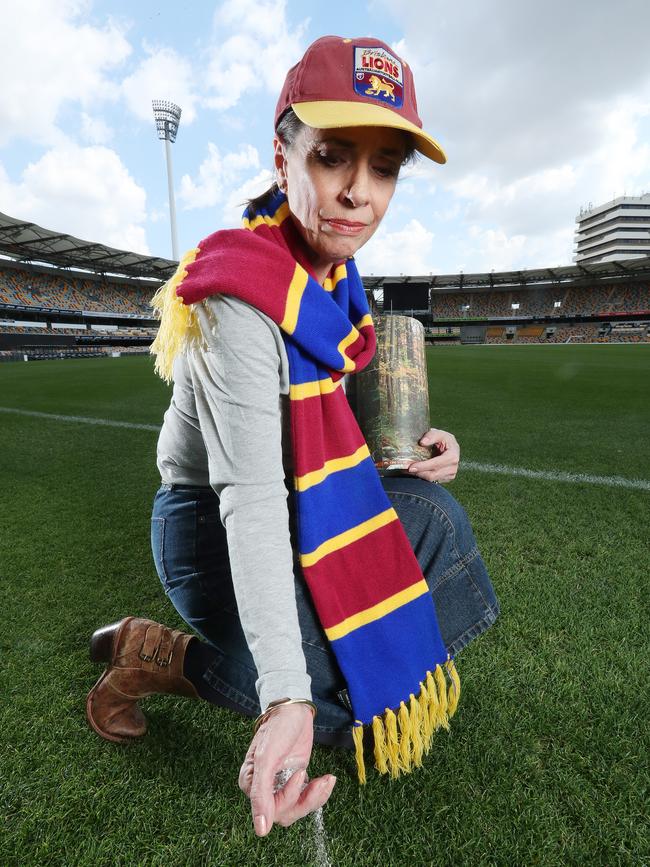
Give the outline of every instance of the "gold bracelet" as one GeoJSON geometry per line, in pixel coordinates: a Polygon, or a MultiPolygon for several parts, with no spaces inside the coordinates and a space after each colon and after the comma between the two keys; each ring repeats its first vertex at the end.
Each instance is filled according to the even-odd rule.
{"type": "Polygon", "coordinates": [[[303,699],[298,699],[284,698],[270,702],[265,711],[256,718],[254,725],[253,733],[255,734],[263,723],[264,723],[274,710],[281,706],[293,704],[305,704],[309,706],[315,719],[317,712],[316,705],[311,700],[303,699]]]}

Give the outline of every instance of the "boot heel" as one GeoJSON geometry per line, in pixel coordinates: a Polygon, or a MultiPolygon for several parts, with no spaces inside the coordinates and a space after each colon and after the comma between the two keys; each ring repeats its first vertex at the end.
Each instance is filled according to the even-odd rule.
{"type": "Polygon", "coordinates": [[[121,626],[130,618],[126,618],[122,620],[105,626],[95,631],[90,640],[90,647],[89,651],[90,659],[94,662],[111,662],[114,639],[121,626]]]}

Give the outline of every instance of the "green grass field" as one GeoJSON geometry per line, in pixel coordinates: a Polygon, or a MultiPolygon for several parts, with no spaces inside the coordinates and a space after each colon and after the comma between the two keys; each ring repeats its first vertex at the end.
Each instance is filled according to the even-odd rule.
{"type": "MultiPolygon", "coordinates": [[[[648,801],[649,489],[495,475],[463,468],[449,490],[466,506],[503,608],[498,623],[457,658],[464,692],[450,734],[440,734],[423,770],[393,783],[372,774],[366,788],[358,788],[350,754],[315,748],[312,773],[334,772],[340,781],[324,813],[329,859],[337,867],[416,865],[650,865],[648,801]]],[[[183,627],[157,580],[148,543],[150,505],[158,483],[154,431],[88,424],[1,412],[0,582],[4,612],[0,643],[2,746],[0,753],[0,866],[13,865],[128,865],[314,865],[310,820],[259,841],[252,835],[248,804],[237,788],[237,772],[250,738],[250,723],[203,703],[157,695],[143,704],[151,727],[143,741],[122,747],[101,741],[86,725],[83,700],[101,670],[87,659],[88,639],[95,627],[132,613],[183,627]]],[[[432,423],[456,433],[466,460],[549,471],[650,480],[650,346],[443,347],[429,350],[432,423]]],[[[150,358],[0,364],[0,407],[159,425],[170,391],[154,377],[150,358]]]]}

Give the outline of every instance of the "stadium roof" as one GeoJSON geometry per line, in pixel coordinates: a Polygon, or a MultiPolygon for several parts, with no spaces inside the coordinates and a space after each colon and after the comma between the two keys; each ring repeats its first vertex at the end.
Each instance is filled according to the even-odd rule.
{"type": "Polygon", "coordinates": [[[149,277],[164,281],[174,273],[177,263],[166,258],[148,256],[110,247],[46,229],[34,223],[21,220],[0,213],[0,253],[22,262],[44,262],[67,268],[78,268],[103,273],[119,274],[134,277],[149,277]]]}
{"type": "Polygon", "coordinates": [[[598,282],[616,281],[622,278],[629,280],[650,280],[650,255],[626,260],[561,266],[550,268],[497,272],[439,275],[384,277],[379,276],[363,277],[367,288],[379,287],[387,283],[428,283],[432,289],[464,291],[478,289],[529,287],[546,284],[572,283],[591,284],[598,282]]]}

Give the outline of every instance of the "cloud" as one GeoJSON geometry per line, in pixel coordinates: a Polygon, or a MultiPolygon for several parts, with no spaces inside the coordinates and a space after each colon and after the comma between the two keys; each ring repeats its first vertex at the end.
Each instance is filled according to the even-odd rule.
{"type": "Polygon", "coordinates": [[[222,155],[217,145],[211,142],[208,145],[208,155],[199,167],[197,180],[193,180],[188,174],[182,176],[179,194],[179,199],[187,210],[198,208],[211,207],[221,202],[227,197],[229,189],[236,183],[241,183],[241,174],[252,168],[259,169],[259,156],[257,150],[250,145],[243,145],[241,150],[222,155]]]}
{"type": "Polygon", "coordinates": [[[87,10],[87,3],[76,0],[64,0],[54,3],[49,0],[12,0],[2,5],[2,26],[0,40],[0,146],[14,139],[31,139],[43,144],[51,144],[63,140],[56,126],[61,110],[67,103],[76,102],[87,108],[103,101],[117,99],[118,89],[109,76],[129,55],[131,48],[119,25],[110,19],[104,27],[98,28],[78,20],[87,10]]]}
{"type": "Polygon", "coordinates": [[[153,208],[148,212],[147,218],[150,223],[156,223],[169,220],[169,210],[168,205],[167,207],[153,208]]]}
{"type": "Polygon", "coordinates": [[[572,244],[573,230],[571,226],[554,232],[534,237],[518,234],[508,235],[503,229],[485,228],[479,225],[470,225],[467,235],[460,238],[454,248],[454,254],[457,258],[454,267],[449,269],[452,274],[462,270],[466,273],[482,273],[489,270],[502,271],[525,269],[536,267],[550,267],[567,264],[567,257],[563,254],[572,244]]]}
{"type": "MultiPolygon", "coordinates": [[[[526,239],[524,245],[506,267],[536,267],[571,263],[573,256],[573,238],[576,214],[580,206],[589,202],[602,203],[626,192],[636,195],[650,182],[650,146],[640,139],[638,121],[648,111],[644,104],[623,99],[601,117],[601,124],[607,132],[607,140],[581,160],[541,169],[504,183],[494,175],[470,173],[448,184],[448,189],[464,204],[464,217],[469,225],[480,224],[484,230],[482,237],[495,241],[480,247],[486,257],[495,252],[495,258],[487,258],[483,267],[496,268],[504,259],[504,249],[512,253],[516,250],[510,242],[506,247],[494,240],[508,238],[526,239]]],[[[471,258],[476,262],[476,248],[471,258]]]]}
{"type": "MultiPolygon", "coordinates": [[[[493,269],[497,271],[510,270],[515,267],[526,245],[526,236],[521,234],[509,236],[502,230],[484,229],[479,226],[471,226],[466,241],[461,246],[461,255],[465,253],[466,259],[458,270],[473,271],[475,262],[490,262],[493,269]]],[[[477,268],[479,272],[485,268],[477,268]]]]}
{"type": "Polygon", "coordinates": [[[269,169],[262,169],[259,173],[243,182],[240,186],[231,190],[224,205],[222,219],[224,226],[234,226],[238,225],[247,200],[259,196],[272,185],[275,175],[269,169]]]}
{"type": "Polygon", "coordinates": [[[493,0],[491,4],[467,0],[461,14],[439,0],[414,0],[407,5],[374,0],[375,11],[394,16],[403,36],[393,47],[408,60],[413,69],[424,128],[441,141],[450,161],[435,176],[447,210],[460,206],[461,222],[445,252],[486,271],[494,267],[532,267],[571,262],[574,221],[580,206],[588,202],[601,203],[625,192],[635,196],[650,185],[650,59],[645,46],[650,25],[650,5],[636,0],[623,0],[615,5],[576,0],[568,5],[558,0],[533,5],[513,0],[493,0]]]}
{"type": "Polygon", "coordinates": [[[359,252],[356,257],[360,273],[364,275],[398,275],[402,274],[421,275],[436,271],[434,259],[433,244],[434,234],[430,231],[417,219],[412,219],[398,231],[390,231],[384,226],[380,227],[374,236],[359,252]]]}
{"type": "Polygon", "coordinates": [[[144,253],[149,253],[143,224],[146,216],[146,192],[133,179],[115,151],[101,146],[80,147],[69,142],[46,152],[42,158],[26,167],[19,183],[12,183],[0,165],[0,199],[3,203],[3,210],[17,217],[24,217],[46,228],[75,235],[83,239],[144,253]]]}
{"type": "Polygon", "coordinates": [[[111,141],[113,137],[113,132],[110,126],[100,117],[92,117],[84,112],[81,115],[81,135],[84,140],[91,144],[105,144],[111,141]]]}
{"type": "Polygon", "coordinates": [[[217,8],[214,18],[214,35],[205,80],[207,88],[206,105],[216,109],[228,109],[236,105],[246,91],[263,90],[277,97],[281,89],[287,69],[299,60],[304,50],[303,38],[309,22],[308,18],[292,29],[287,19],[286,0],[227,0],[217,8]]]}
{"type": "Polygon", "coordinates": [[[145,43],[143,47],[147,56],[138,66],[136,70],[122,82],[122,89],[128,108],[141,120],[153,123],[152,99],[160,99],[172,101],[182,108],[182,123],[192,123],[196,116],[197,95],[195,91],[192,67],[188,60],[169,47],[161,47],[155,48],[145,43]]]}
{"type": "MultiPolygon", "coordinates": [[[[399,12],[405,38],[398,43],[414,70],[420,111],[428,131],[441,139],[449,154],[448,175],[483,168],[505,180],[596,150],[608,133],[602,126],[602,116],[623,93],[650,93],[650,58],[644,48],[650,23],[650,6],[633,0],[621,0],[616,5],[577,0],[568,5],[559,0],[549,0],[544,4],[528,4],[513,0],[494,0],[490,4],[469,0],[463,6],[463,15],[451,13],[442,0],[415,0],[399,12]]],[[[395,5],[381,2],[393,12],[395,5]]]]}

